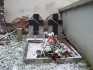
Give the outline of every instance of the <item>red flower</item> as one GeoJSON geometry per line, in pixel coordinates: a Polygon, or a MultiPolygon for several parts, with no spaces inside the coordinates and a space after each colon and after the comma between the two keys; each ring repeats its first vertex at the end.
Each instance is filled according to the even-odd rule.
{"type": "Polygon", "coordinates": [[[53,55],[53,59],[56,60],[57,57],[58,59],[58,53],[54,53],[53,55]]]}
{"type": "Polygon", "coordinates": [[[72,53],[67,50],[62,54],[67,55],[71,54],[72,53]]]}

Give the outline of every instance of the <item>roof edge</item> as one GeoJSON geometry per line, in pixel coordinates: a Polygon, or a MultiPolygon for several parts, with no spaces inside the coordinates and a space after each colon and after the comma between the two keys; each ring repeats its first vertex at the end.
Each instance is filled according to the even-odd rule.
{"type": "Polygon", "coordinates": [[[87,3],[93,2],[93,0],[81,0],[76,2],[75,2],[67,6],[60,9],[59,10],[60,12],[63,11],[76,7],[87,3]]]}

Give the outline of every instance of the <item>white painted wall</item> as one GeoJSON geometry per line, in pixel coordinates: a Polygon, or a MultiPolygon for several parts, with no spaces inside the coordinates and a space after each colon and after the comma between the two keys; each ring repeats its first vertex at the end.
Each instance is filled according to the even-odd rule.
{"type": "Polygon", "coordinates": [[[62,16],[63,18],[63,23],[64,31],[66,35],[66,36],[68,39],[78,50],[79,51],[86,56],[89,61],[92,65],[93,67],[93,3],[89,5],[87,5],[81,6],[77,8],[74,8],[70,10],[63,12],[62,16]]]}
{"type": "Polygon", "coordinates": [[[76,1],[79,1],[77,0],[5,0],[4,3],[5,7],[4,5],[5,9],[5,19],[7,23],[8,21],[8,23],[13,21],[15,18],[25,16],[29,16],[29,19],[33,14],[38,13],[42,16],[40,17],[44,17],[42,18],[44,19],[50,15],[51,14],[58,12],[58,9],[63,7],[76,1]]]}

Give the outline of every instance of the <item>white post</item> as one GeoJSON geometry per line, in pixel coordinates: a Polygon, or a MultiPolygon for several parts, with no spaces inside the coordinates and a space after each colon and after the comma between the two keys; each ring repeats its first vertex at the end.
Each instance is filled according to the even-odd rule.
{"type": "Polygon", "coordinates": [[[22,41],[22,28],[17,28],[17,39],[18,41],[22,41]]]}

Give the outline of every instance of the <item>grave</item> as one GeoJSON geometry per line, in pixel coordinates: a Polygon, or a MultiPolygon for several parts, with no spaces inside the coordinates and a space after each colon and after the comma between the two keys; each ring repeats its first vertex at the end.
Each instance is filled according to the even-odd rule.
{"type": "Polygon", "coordinates": [[[56,34],[54,35],[58,35],[62,34],[62,20],[59,14],[53,14],[49,17],[48,24],[48,32],[54,32],[56,34]]]}
{"type": "Polygon", "coordinates": [[[35,14],[30,18],[29,23],[29,35],[39,35],[43,34],[43,26],[42,28],[44,21],[39,14],[35,14]]]}
{"type": "Polygon", "coordinates": [[[75,61],[76,62],[81,60],[82,58],[82,56],[72,47],[71,46],[69,47],[63,43],[60,43],[55,36],[56,35],[50,34],[48,38],[35,38],[37,37],[33,38],[28,38],[26,42],[26,45],[24,53],[24,62],[27,63],[49,63],[55,61],[57,63],[67,63],[75,61]]]}

